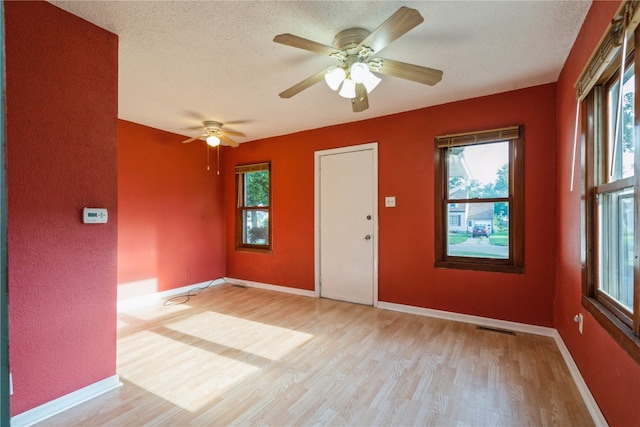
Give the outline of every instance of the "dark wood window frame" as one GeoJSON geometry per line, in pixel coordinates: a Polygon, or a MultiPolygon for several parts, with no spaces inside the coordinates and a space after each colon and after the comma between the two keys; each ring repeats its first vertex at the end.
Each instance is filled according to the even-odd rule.
{"type": "Polygon", "coordinates": [[[273,227],[272,214],[272,175],[270,162],[262,162],[252,164],[236,166],[235,170],[236,176],[236,192],[237,196],[236,205],[236,250],[242,251],[264,253],[272,253],[272,231],[273,227]],[[269,202],[268,206],[244,206],[245,196],[245,174],[258,171],[269,171],[269,202]],[[267,212],[268,218],[268,244],[252,244],[244,242],[243,214],[248,211],[256,211],[267,212]]]}
{"type": "Polygon", "coordinates": [[[434,146],[435,178],[435,267],[442,268],[473,270],[520,274],[524,271],[524,126],[513,126],[507,128],[493,129],[484,131],[445,135],[436,137],[434,146]],[[482,202],[509,202],[509,259],[504,259],[454,256],[447,255],[447,234],[448,208],[449,201],[448,194],[448,170],[447,155],[449,148],[499,142],[509,141],[509,197],[497,199],[456,199],[455,203],[482,202]]]}
{"type": "Polygon", "coordinates": [[[582,138],[582,223],[581,241],[582,251],[582,305],[611,336],[636,362],[640,363],[640,262],[638,254],[640,249],[640,190],[639,185],[640,165],[640,98],[636,92],[634,110],[634,177],[603,184],[609,158],[600,151],[607,135],[606,100],[607,89],[619,76],[623,47],[623,34],[628,33],[626,67],[635,65],[635,88],[640,84],[640,51],[634,48],[640,45],[640,32],[637,28],[640,17],[640,8],[636,2],[624,2],[617,13],[576,84],[580,101],[582,138]],[[630,316],[605,294],[598,290],[598,252],[600,243],[598,229],[598,195],[616,191],[622,188],[632,188],[634,192],[634,223],[633,312],[630,316]]]}

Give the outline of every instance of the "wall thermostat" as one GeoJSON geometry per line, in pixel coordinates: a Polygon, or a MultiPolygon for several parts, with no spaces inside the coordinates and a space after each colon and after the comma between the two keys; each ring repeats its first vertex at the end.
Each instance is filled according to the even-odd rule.
{"type": "Polygon", "coordinates": [[[83,210],[83,223],[91,224],[102,223],[107,223],[108,215],[107,209],[101,208],[93,208],[85,207],[83,210]]]}

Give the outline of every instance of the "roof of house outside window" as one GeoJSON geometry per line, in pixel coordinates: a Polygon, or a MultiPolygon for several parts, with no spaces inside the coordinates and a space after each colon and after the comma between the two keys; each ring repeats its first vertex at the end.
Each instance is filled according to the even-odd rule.
{"type": "Polygon", "coordinates": [[[492,220],[494,216],[494,203],[474,203],[469,206],[469,211],[468,220],[492,220]]]}

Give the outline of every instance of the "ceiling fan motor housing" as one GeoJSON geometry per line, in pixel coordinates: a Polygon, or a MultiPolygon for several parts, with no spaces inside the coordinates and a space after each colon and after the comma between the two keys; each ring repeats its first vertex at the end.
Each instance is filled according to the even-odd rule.
{"type": "Polygon", "coordinates": [[[220,131],[221,127],[222,127],[222,123],[215,121],[204,121],[203,123],[206,130],[211,132],[220,131]]]}
{"type": "Polygon", "coordinates": [[[358,54],[358,52],[354,50],[370,33],[368,30],[361,28],[352,28],[341,31],[334,38],[334,46],[343,51],[348,55],[358,54]]]}
{"type": "Polygon", "coordinates": [[[341,50],[345,56],[341,58],[342,62],[342,67],[348,72],[354,63],[360,62],[365,63],[366,57],[373,52],[367,47],[361,47],[359,50],[360,43],[368,37],[370,33],[368,30],[361,28],[349,28],[338,33],[334,38],[334,46],[341,50]]]}

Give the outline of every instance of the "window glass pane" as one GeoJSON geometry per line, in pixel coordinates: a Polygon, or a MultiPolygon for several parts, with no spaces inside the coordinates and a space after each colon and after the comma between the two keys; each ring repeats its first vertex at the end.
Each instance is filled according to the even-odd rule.
{"type": "Polygon", "coordinates": [[[449,199],[462,199],[508,197],[509,185],[509,142],[504,142],[491,143],[449,148],[447,160],[448,172],[448,183],[449,199]]]}
{"type": "Polygon", "coordinates": [[[628,188],[620,191],[599,195],[599,238],[601,243],[599,253],[599,290],[605,293],[624,307],[629,311],[633,313],[633,275],[634,253],[634,211],[633,188],[628,188]]]}
{"type": "Polygon", "coordinates": [[[268,237],[269,239],[268,220],[268,210],[243,210],[242,214],[243,226],[243,244],[250,244],[265,245],[269,244],[268,237]]]}
{"type": "Polygon", "coordinates": [[[608,141],[607,145],[608,163],[606,170],[609,171],[604,178],[605,183],[629,177],[634,175],[634,145],[633,141],[634,129],[634,102],[635,90],[634,67],[632,66],[625,72],[622,93],[622,112],[618,126],[618,137],[614,148],[613,141],[615,137],[619,89],[619,80],[611,85],[607,94],[608,110],[608,141]]]}
{"type": "Polygon", "coordinates": [[[509,219],[507,202],[493,203],[486,203],[481,202],[477,203],[448,203],[447,250],[447,256],[509,259],[509,219]],[[453,221],[452,217],[459,217],[460,221],[453,221]]]}
{"type": "Polygon", "coordinates": [[[245,195],[244,206],[249,207],[256,207],[269,206],[269,171],[260,171],[256,172],[244,173],[245,181],[245,195]]]}

